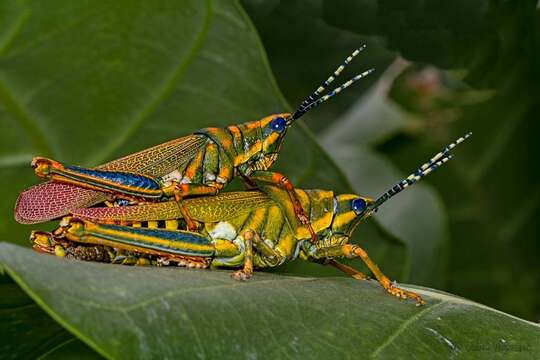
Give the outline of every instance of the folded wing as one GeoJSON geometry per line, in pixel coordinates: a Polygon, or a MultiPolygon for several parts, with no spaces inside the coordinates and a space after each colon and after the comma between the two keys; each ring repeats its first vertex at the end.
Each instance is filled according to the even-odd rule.
{"type": "MultiPolygon", "coordinates": [[[[200,222],[209,223],[228,220],[249,212],[257,208],[272,205],[273,201],[263,193],[258,191],[242,191],[236,192],[221,193],[215,196],[194,198],[183,200],[183,204],[186,208],[193,219],[200,222]]],[[[116,207],[103,207],[79,208],[72,211],[73,216],[96,222],[113,221],[142,222],[152,220],[169,220],[183,218],[177,202],[173,201],[166,202],[152,203],[139,205],[116,207]]]]}

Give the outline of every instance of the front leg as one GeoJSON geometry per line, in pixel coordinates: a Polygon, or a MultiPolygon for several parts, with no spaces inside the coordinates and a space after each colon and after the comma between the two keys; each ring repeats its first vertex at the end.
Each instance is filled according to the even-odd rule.
{"type": "MultiPolygon", "coordinates": [[[[357,245],[349,244],[345,244],[345,245],[328,248],[319,249],[312,255],[314,259],[327,259],[331,262],[334,257],[359,258],[364,262],[384,289],[390,294],[402,299],[412,299],[416,301],[418,305],[423,305],[425,302],[420,295],[410,291],[404,290],[396,286],[379,268],[369,257],[366,251],[357,245]]],[[[355,278],[360,279],[366,279],[365,275],[348,266],[341,264],[336,267],[355,278]],[[362,274],[356,276],[354,274],[362,274]]]]}
{"type": "Polygon", "coordinates": [[[298,221],[307,228],[310,233],[312,243],[317,243],[317,235],[311,225],[309,217],[306,214],[294,190],[294,187],[288,178],[281,174],[276,172],[264,171],[260,171],[255,171],[249,175],[249,179],[252,181],[275,185],[286,191],[293,206],[295,216],[298,221]]]}

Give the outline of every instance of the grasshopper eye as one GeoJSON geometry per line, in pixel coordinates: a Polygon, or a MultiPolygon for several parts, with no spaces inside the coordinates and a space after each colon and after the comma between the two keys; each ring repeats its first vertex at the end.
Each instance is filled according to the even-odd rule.
{"type": "Polygon", "coordinates": [[[270,126],[273,131],[280,132],[280,133],[284,131],[286,127],[286,120],[282,117],[276,117],[271,121],[270,126]]]}
{"type": "Polygon", "coordinates": [[[360,198],[357,198],[353,200],[351,206],[353,210],[354,210],[356,214],[360,214],[364,212],[366,210],[367,206],[366,202],[364,199],[360,198]]]}

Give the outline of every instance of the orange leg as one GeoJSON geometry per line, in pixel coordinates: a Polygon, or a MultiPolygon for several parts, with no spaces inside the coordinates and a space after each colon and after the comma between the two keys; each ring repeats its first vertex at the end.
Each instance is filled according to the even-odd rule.
{"type": "Polygon", "coordinates": [[[413,292],[401,289],[394,284],[379,268],[369,257],[365,250],[356,245],[346,244],[341,247],[341,250],[344,256],[348,258],[353,258],[358,257],[366,264],[383,288],[392,295],[404,299],[414,299],[418,305],[422,305],[426,303],[421,297],[421,296],[413,292]]]}
{"type": "Polygon", "coordinates": [[[253,273],[253,241],[256,233],[251,230],[246,230],[243,234],[245,249],[245,257],[244,264],[243,268],[232,273],[231,276],[233,279],[243,281],[247,280],[251,278],[253,273]]]}
{"type": "Polygon", "coordinates": [[[341,263],[333,259],[328,260],[328,264],[338,269],[354,278],[358,280],[370,280],[370,277],[367,275],[347,265],[341,263]]]}

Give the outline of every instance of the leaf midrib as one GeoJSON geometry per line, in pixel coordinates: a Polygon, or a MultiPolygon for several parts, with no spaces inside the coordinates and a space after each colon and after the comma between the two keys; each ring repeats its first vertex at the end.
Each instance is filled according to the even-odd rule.
{"type": "Polygon", "coordinates": [[[385,348],[391,344],[410,326],[421,319],[425,314],[442,305],[447,303],[447,301],[442,301],[430,306],[423,309],[419,312],[413,314],[410,318],[405,321],[393,332],[370,354],[370,358],[376,358],[385,348]]]}

